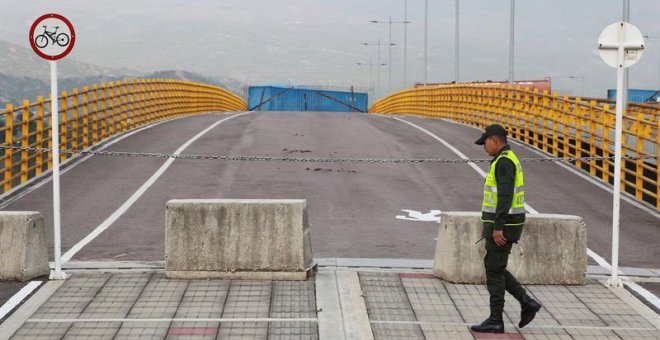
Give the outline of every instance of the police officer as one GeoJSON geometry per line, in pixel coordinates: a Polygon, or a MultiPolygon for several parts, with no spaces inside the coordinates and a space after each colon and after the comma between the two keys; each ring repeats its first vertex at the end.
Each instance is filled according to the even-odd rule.
{"type": "Polygon", "coordinates": [[[524,181],[521,163],[508,145],[506,129],[500,125],[494,124],[488,126],[475,144],[483,145],[486,152],[493,157],[485,182],[482,206],[482,214],[483,236],[485,240],[486,255],[484,259],[488,289],[490,296],[490,316],[480,324],[471,326],[471,330],[477,332],[504,333],[503,313],[506,291],[515,297],[521,304],[521,319],[518,327],[523,327],[533,320],[542,305],[527,295],[525,290],[510,272],[506,269],[509,255],[513,244],[517,242],[520,238],[525,220],[524,199],[524,181]]]}

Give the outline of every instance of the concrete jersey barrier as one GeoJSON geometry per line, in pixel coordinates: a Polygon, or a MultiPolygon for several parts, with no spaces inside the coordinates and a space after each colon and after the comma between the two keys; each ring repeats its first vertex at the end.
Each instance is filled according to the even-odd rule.
{"type": "Polygon", "coordinates": [[[166,254],[165,258],[166,274],[169,278],[201,279],[220,278],[293,280],[304,280],[312,268],[313,263],[306,205],[306,200],[256,200],[234,199],[210,199],[208,200],[170,200],[166,206],[166,254]]]}
{"type": "MultiPolygon", "coordinates": [[[[513,246],[509,260],[508,269],[522,284],[586,284],[587,262],[586,229],[581,217],[568,215],[536,214],[527,214],[526,222],[521,240],[513,246]]],[[[483,240],[475,244],[481,237],[482,225],[480,219],[481,213],[473,212],[442,212],[435,255],[433,272],[435,276],[450,282],[480,284],[485,283],[485,272],[483,262],[485,251],[483,240]]]]}
{"type": "Polygon", "coordinates": [[[44,220],[40,213],[36,212],[19,212],[4,211],[0,213],[0,280],[16,280],[23,281],[49,274],[48,255],[46,241],[44,220]]]}

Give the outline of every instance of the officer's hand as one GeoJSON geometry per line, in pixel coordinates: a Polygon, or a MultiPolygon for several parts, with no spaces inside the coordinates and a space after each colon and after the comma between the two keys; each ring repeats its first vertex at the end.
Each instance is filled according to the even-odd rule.
{"type": "Polygon", "coordinates": [[[503,246],[506,244],[507,240],[504,236],[503,234],[503,230],[493,230],[493,238],[495,242],[498,246],[503,246]]]}

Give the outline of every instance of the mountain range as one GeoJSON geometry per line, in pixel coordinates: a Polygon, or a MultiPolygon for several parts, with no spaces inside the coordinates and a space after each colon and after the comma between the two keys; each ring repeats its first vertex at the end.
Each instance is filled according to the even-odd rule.
{"type": "MultiPolygon", "coordinates": [[[[48,96],[50,91],[50,73],[48,63],[39,57],[31,50],[0,39],[0,111],[8,103],[20,104],[24,99],[33,100],[38,96],[48,96]]],[[[97,83],[129,79],[148,78],[158,78],[186,80],[213,85],[226,89],[240,96],[245,97],[244,85],[235,79],[227,77],[208,77],[192,72],[181,70],[162,70],[144,74],[138,71],[128,69],[103,67],[66,58],[58,62],[58,87],[60,91],[97,83]]]]}

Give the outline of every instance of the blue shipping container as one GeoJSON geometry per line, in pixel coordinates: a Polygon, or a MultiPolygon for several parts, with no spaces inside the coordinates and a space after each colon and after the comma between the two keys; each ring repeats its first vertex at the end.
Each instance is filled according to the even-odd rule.
{"type": "Polygon", "coordinates": [[[248,88],[248,109],[258,111],[322,111],[345,112],[367,112],[368,98],[367,93],[322,90],[303,88],[272,86],[257,86],[248,88]]]}
{"type": "MultiPolygon", "coordinates": [[[[660,90],[654,90],[632,89],[628,89],[628,102],[647,103],[654,103],[660,101],[660,90]]],[[[607,93],[607,97],[609,100],[616,101],[617,89],[608,89],[607,93]]]]}

